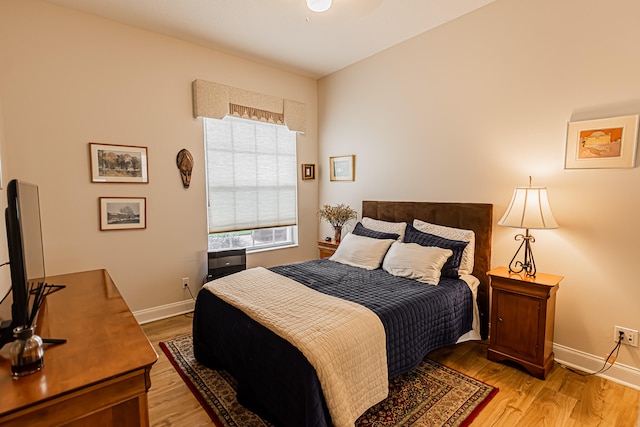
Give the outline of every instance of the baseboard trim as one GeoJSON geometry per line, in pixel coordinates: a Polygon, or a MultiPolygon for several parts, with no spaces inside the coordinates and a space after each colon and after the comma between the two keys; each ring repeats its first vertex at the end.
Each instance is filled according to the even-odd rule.
{"type": "Polygon", "coordinates": [[[166,318],[191,312],[194,310],[195,305],[195,301],[191,299],[165,305],[154,307],[133,312],[133,314],[139,324],[143,324],[148,323],[166,318]]]}
{"type": "MultiPolygon", "coordinates": [[[[587,372],[595,372],[601,369],[604,364],[605,359],[577,350],[560,345],[554,344],[555,361],[559,364],[587,372]]],[[[640,390],[640,369],[619,363],[615,363],[612,367],[605,372],[597,375],[615,382],[635,389],[640,390]]]]}

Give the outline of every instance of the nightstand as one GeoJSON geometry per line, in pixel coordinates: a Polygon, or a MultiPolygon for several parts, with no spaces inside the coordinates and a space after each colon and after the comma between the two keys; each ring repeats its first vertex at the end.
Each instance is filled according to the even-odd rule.
{"type": "Polygon", "coordinates": [[[319,252],[320,258],[327,258],[333,255],[339,244],[332,240],[330,241],[319,240],[317,241],[319,252]]]}
{"type": "Polygon", "coordinates": [[[534,376],[544,380],[554,363],[553,344],[556,292],[563,277],[538,272],[535,278],[526,277],[524,273],[516,274],[512,273],[505,267],[498,267],[487,273],[490,278],[492,292],[491,307],[490,342],[488,350],[488,360],[501,361],[509,360],[517,363],[534,376]]]}

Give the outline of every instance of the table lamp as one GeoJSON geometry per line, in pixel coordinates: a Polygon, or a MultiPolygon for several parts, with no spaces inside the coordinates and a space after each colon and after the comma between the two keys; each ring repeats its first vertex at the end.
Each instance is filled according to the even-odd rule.
{"type": "Polygon", "coordinates": [[[516,241],[523,240],[509,264],[509,271],[513,273],[520,273],[524,271],[527,276],[532,277],[536,277],[536,268],[531,246],[531,243],[535,242],[535,238],[529,234],[529,229],[551,229],[558,228],[558,224],[553,216],[548,199],[546,187],[531,187],[531,177],[529,177],[529,187],[516,187],[513,194],[511,201],[506,211],[498,223],[498,225],[526,229],[525,234],[518,234],[514,237],[516,241]],[[521,261],[516,258],[524,245],[524,259],[521,261]]]}

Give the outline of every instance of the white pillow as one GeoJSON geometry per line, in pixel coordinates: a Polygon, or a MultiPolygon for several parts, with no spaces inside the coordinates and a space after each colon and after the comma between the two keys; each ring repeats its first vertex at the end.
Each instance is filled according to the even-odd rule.
{"type": "Polygon", "coordinates": [[[461,262],[458,271],[460,275],[473,275],[475,244],[475,233],[471,230],[467,230],[443,226],[422,221],[414,218],[413,226],[420,231],[432,234],[441,237],[453,240],[469,242],[463,252],[461,262]]]}
{"type": "Polygon", "coordinates": [[[362,268],[369,270],[378,269],[389,247],[396,240],[388,239],[377,239],[356,235],[350,233],[343,237],[338,247],[334,253],[329,259],[340,263],[362,268]]]}
{"type": "Polygon", "coordinates": [[[451,250],[434,247],[428,247],[422,246],[416,243],[406,243],[394,242],[389,249],[383,261],[382,268],[392,275],[414,279],[420,282],[435,285],[439,283],[441,273],[441,269],[447,260],[453,253],[451,250]]]}
{"type": "Polygon", "coordinates": [[[398,241],[402,241],[403,239],[407,223],[403,222],[392,222],[377,220],[367,217],[363,217],[361,221],[362,225],[367,228],[376,231],[390,233],[394,233],[399,235],[398,241]]]}

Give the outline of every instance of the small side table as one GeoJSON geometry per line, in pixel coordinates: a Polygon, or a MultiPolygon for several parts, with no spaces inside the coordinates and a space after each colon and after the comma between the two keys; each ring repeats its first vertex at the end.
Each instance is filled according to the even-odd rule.
{"type": "Polygon", "coordinates": [[[510,273],[507,267],[499,267],[488,272],[492,290],[490,340],[488,351],[488,359],[494,361],[510,360],[517,363],[534,376],[544,380],[554,363],[553,345],[556,293],[563,277],[538,272],[535,278],[528,277],[523,273],[518,274],[510,273]]]}
{"type": "Polygon", "coordinates": [[[333,255],[339,244],[332,240],[330,241],[319,240],[317,241],[319,253],[320,258],[327,258],[333,255]]]}

